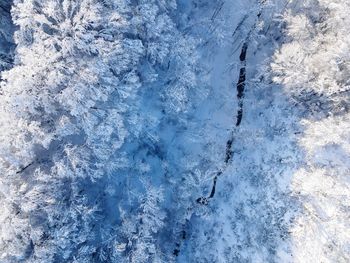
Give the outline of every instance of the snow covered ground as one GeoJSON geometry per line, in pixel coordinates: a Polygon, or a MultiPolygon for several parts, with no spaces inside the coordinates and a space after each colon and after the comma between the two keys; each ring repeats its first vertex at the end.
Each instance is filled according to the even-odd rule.
{"type": "MultiPolygon", "coordinates": [[[[316,12],[316,3],[306,3],[295,1],[290,4],[280,1],[263,7],[255,24],[246,22],[245,26],[252,29],[247,54],[246,68],[247,76],[243,106],[243,117],[240,125],[234,129],[232,148],[233,153],[232,161],[220,177],[217,184],[215,198],[211,199],[208,208],[193,215],[189,224],[189,237],[177,262],[346,262],[350,260],[349,241],[349,217],[348,202],[350,192],[347,177],[349,171],[346,151],[348,138],[345,128],[336,128],[347,123],[346,116],[334,119],[333,115],[342,115],[346,112],[348,95],[342,91],[347,88],[346,77],[337,85],[345,98],[338,102],[336,97],[332,98],[333,105],[324,102],[324,98],[318,98],[316,93],[321,93],[325,80],[316,78],[317,86],[310,86],[317,91],[313,98],[305,99],[294,95],[289,88],[289,82],[294,88],[293,92],[303,92],[301,85],[311,85],[303,79],[299,87],[296,83],[306,69],[317,71],[319,69],[294,64],[292,69],[284,69],[294,76],[287,83],[274,80],[280,76],[280,65],[284,65],[296,59],[304,59],[297,53],[282,54],[285,49],[300,45],[300,35],[305,33],[305,24],[312,22],[305,17],[318,16],[318,19],[323,19],[321,11],[330,5],[334,8],[334,13],[339,12],[343,2],[333,3],[322,2],[316,12]],[[314,119],[327,118],[321,122],[314,119]],[[291,12],[292,18],[288,17],[291,12]]],[[[332,53],[324,53],[314,39],[315,51],[314,56],[332,56],[332,53]]],[[[311,48],[309,35],[302,44],[304,49],[311,48]]],[[[232,55],[231,60],[237,61],[239,49],[232,55]]],[[[328,36],[327,32],[317,37],[325,41],[328,36]]],[[[338,36],[333,36],[333,42],[344,41],[338,36]]],[[[317,61],[321,64],[311,66],[322,68],[325,62],[317,61]]],[[[328,75],[327,82],[337,77],[328,75]]],[[[225,10],[229,10],[229,2],[225,2],[225,10]]],[[[335,46],[336,53],[343,52],[339,50],[339,46],[335,46]]],[[[340,69],[338,74],[345,74],[344,70],[340,69]]],[[[326,74],[334,69],[327,68],[326,74]]],[[[245,37],[240,36],[240,44],[245,37]]],[[[245,20],[242,14],[239,20],[245,20]]],[[[298,47],[292,50],[298,52],[298,47]]],[[[234,69],[238,72],[239,66],[234,69]]]]}

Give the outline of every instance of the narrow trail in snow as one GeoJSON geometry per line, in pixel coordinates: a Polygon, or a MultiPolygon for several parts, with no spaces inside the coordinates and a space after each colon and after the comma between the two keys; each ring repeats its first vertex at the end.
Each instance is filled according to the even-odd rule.
{"type": "MultiPolygon", "coordinates": [[[[243,116],[243,104],[245,87],[246,77],[246,58],[248,46],[248,38],[242,45],[240,56],[239,58],[241,62],[241,66],[239,74],[239,78],[236,86],[238,102],[238,108],[236,120],[236,127],[240,126],[243,116]]],[[[232,131],[230,139],[226,143],[226,154],[224,162],[224,167],[222,170],[218,171],[213,180],[213,184],[211,192],[208,197],[201,197],[196,200],[196,202],[202,205],[206,205],[209,203],[209,199],[213,198],[215,196],[216,188],[218,177],[222,175],[223,171],[224,171],[231,160],[233,155],[232,149],[232,145],[234,140],[234,135],[232,131]]]]}
{"type": "MultiPolygon", "coordinates": [[[[242,47],[240,55],[240,60],[242,64],[240,69],[239,78],[236,87],[238,101],[238,110],[236,120],[236,127],[238,127],[241,123],[243,115],[243,102],[245,86],[246,76],[246,57],[248,46],[248,37],[242,47]]],[[[213,184],[212,189],[208,197],[201,197],[196,200],[197,203],[203,205],[208,205],[210,199],[214,197],[216,192],[216,187],[219,176],[221,176],[228,165],[232,159],[233,155],[232,147],[234,139],[234,132],[232,131],[229,139],[226,143],[226,152],[224,162],[224,166],[222,170],[218,171],[213,179],[213,184]]],[[[178,258],[180,252],[181,252],[180,248],[182,242],[177,242],[175,250],[174,248],[173,255],[178,258]]],[[[183,230],[181,235],[183,242],[186,238],[187,232],[183,230]]]]}
{"type": "MultiPolygon", "coordinates": [[[[236,121],[235,126],[236,128],[240,126],[243,118],[243,112],[244,100],[246,81],[246,61],[247,57],[248,45],[251,35],[251,34],[256,27],[256,24],[260,20],[262,12],[261,8],[257,15],[258,20],[254,25],[248,34],[243,43],[240,54],[239,59],[241,64],[238,81],[236,85],[236,91],[238,102],[238,108],[236,116],[236,121]]],[[[233,153],[232,148],[234,140],[234,130],[232,130],[230,138],[226,141],[226,152],[225,157],[224,164],[223,168],[218,171],[213,179],[213,183],[211,191],[209,197],[201,197],[195,200],[199,205],[208,205],[210,200],[215,196],[217,183],[218,179],[223,173],[226,169],[233,157],[233,153]]],[[[177,243],[176,242],[176,247],[173,252],[174,257],[178,257],[181,251],[181,244],[186,238],[187,234],[186,230],[182,230],[182,241],[177,243]]],[[[246,15],[240,23],[239,23],[232,36],[234,36],[238,28],[243,24],[247,17],[246,15]]],[[[262,5],[266,2],[262,0],[258,2],[262,5]]]]}
{"type": "MultiPolygon", "coordinates": [[[[240,57],[241,65],[238,82],[237,81],[236,87],[238,102],[238,108],[236,120],[236,127],[240,126],[242,120],[243,114],[243,103],[245,87],[246,75],[246,57],[248,46],[248,37],[243,44],[241,50],[240,57]]],[[[224,166],[222,170],[218,171],[213,179],[213,184],[212,189],[208,197],[201,197],[196,200],[196,202],[202,205],[208,205],[210,199],[214,197],[216,192],[216,187],[218,179],[223,173],[232,159],[233,155],[232,147],[234,140],[234,134],[233,130],[230,137],[226,143],[226,152],[224,162],[224,166]]],[[[180,252],[181,242],[176,243],[176,247],[173,252],[173,255],[177,257],[180,252]]],[[[182,239],[185,240],[187,232],[184,229],[182,232],[182,239]]]]}
{"type": "MultiPolygon", "coordinates": [[[[257,20],[249,32],[243,43],[240,54],[239,59],[241,64],[238,81],[236,85],[236,89],[238,102],[238,108],[235,127],[239,127],[242,121],[243,115],[243,109],[244,97],[246,81],[246,62],[248,46],[249,41],[253,31],[256,29],[258,23],[261,18],[262,13],[263,9],[261,8],[257,14],[257,20]]],[[[196,200],[196,202],[202,205],[207,205],[210,199],[214,197],[216,191],[216,187],[218,178],[223,172],[227,167],[231,159],[233,154],[232,150],[232,146],[234,139],[234,135],[233,130],[230,138],[226,144],[226,155],[223,168],[219,171],[218,171],[213,180],[213,184],[211,192],[208,197],[201,197],[196,200]]],[[[232,36],[234,36],[240,26],[242,26],[247,17],[248,16],[244,16],[241,22],[239,23],[232,36]]],[[[259,3],[261,7],[265,4],[266,0],[260,0],[259,3]]]]}

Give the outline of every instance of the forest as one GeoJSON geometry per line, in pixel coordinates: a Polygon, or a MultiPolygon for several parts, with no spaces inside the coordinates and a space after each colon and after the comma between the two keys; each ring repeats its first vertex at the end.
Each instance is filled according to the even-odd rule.
{"type": "Polygon", "coordinates": [[[296,263],[350,263],[350,36],[350,2],[346,0],[0,0],[0,263],[296,263]]]}

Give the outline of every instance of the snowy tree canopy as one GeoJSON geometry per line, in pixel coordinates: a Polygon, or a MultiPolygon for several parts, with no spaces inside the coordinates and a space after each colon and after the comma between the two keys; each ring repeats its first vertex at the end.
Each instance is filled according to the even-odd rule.
{"type": "Polygon", "coordinates": [[[349,19],[350,3],[343,0],[213,0],[0,0],[0,263],[51,263],[59,262],[84,263],[88,262],[143,263],[196,262],[200,263],[283,262],[350,262],[349,177],[350,166],[349,101],[349,19]]]}

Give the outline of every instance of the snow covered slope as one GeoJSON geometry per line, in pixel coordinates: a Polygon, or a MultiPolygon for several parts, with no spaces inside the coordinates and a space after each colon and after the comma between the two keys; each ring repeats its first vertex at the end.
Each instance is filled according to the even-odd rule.
{"type": "Polygon", "coordinates": [[[350,261],[349,240],[349,211],[348,206],[350,191],[348,176],[349,172],[348,136],[348,80],[347,55],[349,48],[345,32],[347,27],[345,10],[349,10],[349,5],[343,1],[295,1],[287,2],[277,1],[263,7],[247,50],[246,72],[242,122],[234,131],[232,147],[232,161],[216,184],[215,198],[211,199],[208,207],[191,218],[189,239],[178,262],[346,262],[350,261]]]}

